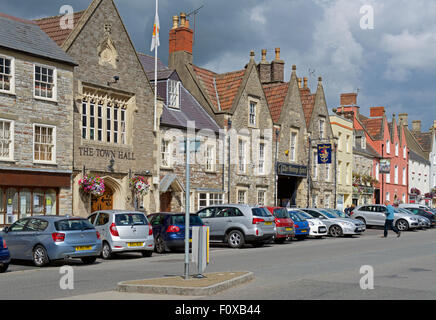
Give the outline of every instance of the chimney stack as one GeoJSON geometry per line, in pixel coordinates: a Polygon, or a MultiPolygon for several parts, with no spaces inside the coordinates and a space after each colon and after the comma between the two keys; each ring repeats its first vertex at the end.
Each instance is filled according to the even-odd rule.
{"type": "Polygon", "coordinates": [[[343,106],[356,106],[357,104],[357,93],[342,93],[340,96],[340,105],[343,106]]]}
{"type": "Polygon", "coordinates": [[[419,120],[413,120],[412,123],[412,131],[415,132],[420,133],[421,131],[421,121],[419,120]]]}
{"type": "Polygon", "coordinates": [[[433,128],[436,129],[436,120],[434,120],[433,123],[433,128]]]}
{"type": "Polygon", "coordinates": [[[308,88],[308,79],[309,78],[305,77],[303,79],[304,84],[303,88],[306,89],[308,88]]]}
{"type": "Polygon", "coordinates": [[[298,86],[300,90],[302,87],[302,79],[300,78],[298,78],[298,86]]]}
{"type": "Polygon", "coordinates": [[[283,82],[284,80],[284,68],[285,62],[282,60],[280,60],[280,48],[275,48],[275,58],[276,59],[271,62],[271,81],[274,82],[283,82]]]}
{"type": "Polygon", "coordinates": [[[370,110],[370,117],[380,117],[384,116],[385,112],[385,110],[383,106],[379,107],[371,107],[370,110]]]}
{"type": "Polygon", "coordinates": [[[266,60],[267,50],[262,48],[261,53],[261,57],[262,57],[260,62],[257,66],[257,68],[260,80],[262,84],[271,82],[271,63],[270,63],[266,60]]]}
{"type": "Polygon", "coordinates": [[[408,126],[408,114],[406,113],[400,113],[399,116],[399,125],[408,126]]]}
{"type": "Polygon", "coordinates": [[[180,17],[180,25],[178,25],[179,17],[175,16],[172,17],[173,22],[173,26],[169,33],[169,61],[168,59],[169,68],[173,69],[177,69],[177,65],[187,63],[192,63],[193,57],[192,58],[193,42],[193,31],[189,27],[189,23],[186,19],[186,14],[181,12],[180,17]]]}

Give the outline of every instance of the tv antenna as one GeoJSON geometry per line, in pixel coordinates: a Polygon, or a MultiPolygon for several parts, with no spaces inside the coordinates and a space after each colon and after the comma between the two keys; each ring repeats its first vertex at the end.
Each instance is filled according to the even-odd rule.
{"type": "Polygon", "coordinates": [[[195,9],[186,15],[186,17],[188,17],[192,15],[194,16],[194,25],[193,29],[194,33],[193,46],[194,46],[196,34],[196,28],[195,30],[196,20],[196,16],[199,12],[202,7],[204,7],[204,4],[202,5],[196,9],[195,9]]]}
{"type": "Polygon", "coordinates": [[[310,77],[314,77],[315,71],[317,70],[312,70],[310,67],[308,71],[310,76],[310,77]]]}

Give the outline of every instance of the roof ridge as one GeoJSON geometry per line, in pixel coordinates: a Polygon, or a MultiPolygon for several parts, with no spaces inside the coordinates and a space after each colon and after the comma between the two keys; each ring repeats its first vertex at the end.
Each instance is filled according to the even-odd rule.
{"type": "MultiPolygon", "coordinates": [[[[57,18],[65,16],[65,14],[58,14],[60,15],[49,16],[37,19],[32,19],[32,20],[35,24],[37,20],[38,21],[49,19],[57,18]]],[[[85,10],[75,11],[74,10],[73,14],[83,13],[88,9],[83,9],[85,10]]]]}
{"type": "Polygon", "coordinates": [[[0,17],[1,17],[18,22],[29,24],[35,25],[37,23],[32,20],[25,19],[10,15],[0,12],[0,17]]]}

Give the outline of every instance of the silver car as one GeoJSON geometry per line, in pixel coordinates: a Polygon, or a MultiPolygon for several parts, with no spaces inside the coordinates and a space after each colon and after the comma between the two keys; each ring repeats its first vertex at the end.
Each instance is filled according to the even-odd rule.
{"type": "Polygon", "coordinates": [[[10,253],[12,259],[32,260],[37,267],[41,267],[46,265],[53,260],[59,260],[69,258],[80,258],[84,264],[94,263],[101,251],[102,244],[99,233],[96,230],[86,219],[68,216],[34,216],[20,219],[8,227],[4,227],[1,237],[6,240],[10,253]]]}
{"type": "Polygon", "coordinates": [[[89,222],[95,226],[96,230],[100,233],[102,241],[102,250],[101,255],[103,259],[110,259],[114,253],[127,252],[140,252],[145,257],[150,257],[154,249],[154,238],[152,228],[145,214],[140,212],[117,210],[96,211],[88,217],[89,222]]]}
{"type": "Polygon", "coordinates": [[[421,216],[407,209],[403,208],[399,207],[401,208],[395,208],[395,212],[399,211],[404,213],[414,215],[418,220],[419,225],[418,228],[423,229],[427,228],[431,228],[431,221],[427,218],[423,216],[421,216]]]}
{"type": "MultiPolygon", "coordinates": [[[[386,218],[387,209],[385,205],[377,204],[371,205],[361,205],[355,208],[351,213],[351,218],[362,221],[368,226],[384,226],[386,218]]],[[[397,211],[394,214],[394,224],[398,230],[403,231],[419,227],[418,218],[412,215],[397,211]]]]}
{"type": "Polygon", "coordinates": [[[217,205],[206,207],[197,212],[198,216],[201,218],[205,225],[210,227],[210,239],[213,240],[226,242],[232,248],[240,248],[246,243],[251,243],[254,247],[259,247],[270,241],[276,234],[275,218],[267,209],[263,208],[255,207],[243,204],[227,204],[223,205],[217,205]]]}
{"type": "Polygon", "coordinates": [[[308,213],[315,218],[321,219],[323,223],[327,226],[328,230],[328,234],[333,237],[339,237],[345,235],[359,235],[367,229],[364,223],[347,218],[341,218],[335,215],[330,212],[323,209],[307,208],[301,209],[302,210],[308,213]]]}

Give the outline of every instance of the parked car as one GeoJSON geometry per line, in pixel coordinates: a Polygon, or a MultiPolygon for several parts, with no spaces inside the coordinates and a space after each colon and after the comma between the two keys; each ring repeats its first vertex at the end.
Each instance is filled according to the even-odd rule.
{"type": "Polygon", "coordinates": [[[294,222],[295,235],[293,236],[298,240],[303,240],[307,238],[310,232],[309,222],[306,219],[303,215],[301,215],[299,210],[289,209],[288,208],[288,212],[294,222]]]}
{"type": "Polygon", "coordinates": [[[418,214],[408,210],[404,208],[394,208],[395,212],[400,212],[415,215],[415,217],[417,217],[419,224],[418,228],[420,229],[431,228],[431,221],[427,218],[424,216],[418,215],[418,214]]]}
{"type": "MultiPolygon", "coordinates": [[[[301,210],[298,210],[299,214],[304,217],[309,224],[310,231],[309,232],[309,236],[312,236],[318,238],[322,238],[320,237],[325,236],[328,234],[327,227],[319,218],[315,218],[311,215],[301,210]]],[[[297,210],[298,209],[291,209],[293,210],[297,210]]]]}
{"type": "MultiPolygon", "coordinates": [[[[360,220],[368,226],[384,226],[386,218],[387,209],[385,205],[377,204],[373,204],[371,205],[361,205],[356,207],[351,213],[351,217],[354,219],[360,220]]],[[[420,225],[419,224],[417,217],[409,214],[399,212],[394,214],[394,224],[398,230],[403,231],[416,228],[420,225]]]]}
{"type": "Polygon", "coordinates": [[[215,205],[204,208],[197,212],[198,216],[201,218],[205,225],[210,227],[210,237],[211,241],[219,241],[226,242],[232,248],[241,248],[245,243],[249,243],[258,248],[273,239],[276,233],[275,219],[267,209],[241,204],[226,204],[224,205],[215,205]]]}
{"type": "Polygon", "coordinates": [[[36,216],[20,219],[8,227],[5,227],[0,235],[6,242],[9,248],[11,259],[32,260],[37,267],[41,267],[46,265],[53,260],[59,260],[69,258],[80,258],[84,264],[89,264],[94,263],[101,251],[102,243],[99,234],[93,225],[83,218],[67,216],[50,216],[36,216]]]}
{"type": "Polygon", "coordinates": [[[403,203],[398,205],[399,208],[416,208],[423,209],[429,211],[432,209],[427,206],[422,204],[410,203],[403,203]]]}
{"type": "Polygon", "coordinates": [[[342,211],[337,209],[326,208],[322,209],[332,213],[333,214],[339,217],[339,218],[343,218],[347,219],[351,218],[350,215],[349,215],[342,211]]]}
{"type": "MultiPolygon", "coordinates": [[[[156,213],[149,216],[148,217],[152,226],[153,233],[155,241],[155,251],[158,253],[163,253],[167,251],[180,250],[185,248],[185,213],[156,213]]],[[[190,243],[192,240],[192,226],[203,226],[204,224],[202,220],[197,215],[191,214],[189,220],[190,228],[189,235],[190,243]]]]}
{"type": "Polygon", "coordinates": [[[348,219],[339,218],[331,213],[322,209],[310,208],[301,209],[316,218],[321,219],[323,223],[325,223],[328,229],[328,234],[333,237],[338,237],[346,235],[359,235],[366,230],[365,224],[359,221],[355,221],[348,219]]]}
{"type": "Polygon", "coordinates": [[[436,224],[436,217],[434,213],[432,213],[432,211],[426,209],[415,207],[407,207],[403,206],[402,209],[405,209],[411,212],[416,215],[424,217],[430,220],[431,227],[434,227],[436,224]]]}
{"type": "Polygon", "coordinates": [[[276,230],[276,234],[274,237],[274,242],[279,243],[284,243],[287,238],[293,237],[295,233],[294,226],[294,222],[291,218],[286,208],[280,207],[264,207],[275,217],[276,230]]]}
{"type": "Polygon", "coordinates": [[[143,212],[139,212],[122,210],[106,210],[104,211],[96,211],[88,217],[89,222],[95,226],[96,230],[100,233],[102,242],[102,248],[101,255],[103,259],[111,259],[115,253],[128,252],[139,252],[145,257],[150,257],[154,250],[154,240],[152,228],[146,216],[143,212]]]}
{"type": "Polygon", "coordinates": [[[0,273],[3,273],[7,271],[11,259],[10,254],[7,245],[6,241],[0,236],[0,273]]]}

